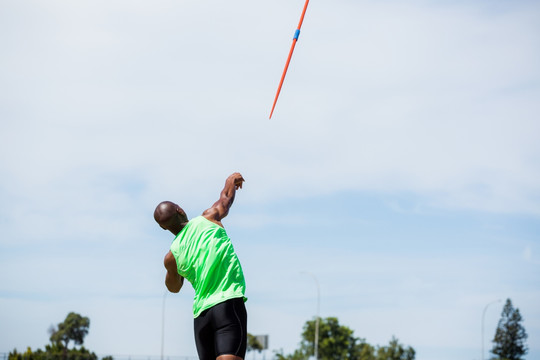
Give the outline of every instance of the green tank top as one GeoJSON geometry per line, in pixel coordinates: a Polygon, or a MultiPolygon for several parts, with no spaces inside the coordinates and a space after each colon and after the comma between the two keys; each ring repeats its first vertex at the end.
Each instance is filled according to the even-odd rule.
{"type": "Polygon", "coordinates": [[[194,317],[198,317],[203,311],[229,299],[241,297],[246,301],[245,294],[245,280],[240,263],[225,229],[203,217],[199,216],[188,222],[172,243],[170,249],[176,260],[178,273],[192,284],[195,291],[193,307],[194,317]]]}

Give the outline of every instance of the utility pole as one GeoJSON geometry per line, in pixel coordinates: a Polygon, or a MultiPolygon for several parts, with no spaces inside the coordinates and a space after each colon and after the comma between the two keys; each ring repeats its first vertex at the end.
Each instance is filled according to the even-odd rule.
{"type": "Polygon", "coordinates": [[[498,299],[498,300],[488,303],[484,308],[482,315],[482,324],[481,333],[482,349],[481,360],[484,360],[484,326],[485,314],[488,307],[493,304],[501,302],[501,299],[498,299]]]}

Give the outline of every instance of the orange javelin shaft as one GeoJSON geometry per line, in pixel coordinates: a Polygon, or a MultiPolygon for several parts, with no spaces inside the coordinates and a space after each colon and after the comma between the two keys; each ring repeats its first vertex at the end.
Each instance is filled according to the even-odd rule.
{"type": "Polygon", "coordinates": [[[293,42],[286,63],[285,68],[282,74],[282,75],[273,104],[269,119],[271,119],[273,113],[280,93],[283,84],[289,65],[292,56],[297,40],[298,39],[293,39],[293,42]]]}
{"type": "Polygon", "coordinates": [[[270,120],[273,113],[278,99],[280,94],[281,89],[290,63],[295,47],[297,41],[299,36],[301,27],[303,22],[306,11],[308,6],[309,0],[306,0],[300,20],[294,36],[293,41],[286,63],[277,91],[272,108],[269,118],[270,120]]]}

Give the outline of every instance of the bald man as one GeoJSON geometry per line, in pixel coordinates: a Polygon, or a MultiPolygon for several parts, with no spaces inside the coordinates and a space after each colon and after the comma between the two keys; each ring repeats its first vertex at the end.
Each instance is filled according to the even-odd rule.
{"type": "Polygon", "coordinates": [[[240,263],[229,238],[221,222],[227,215],[235,197],[236,190],[241,189],[244,179],[240,173],[234,173],[228,177],[219,199],[199,216],[189,220],[183,209],[175,203],[167,201],[161,203],[155,208],[154,217],[160,227],[173,233],[175,237],[164,260],[166,271],[165,283],[169,291],[176,293],[182,288],[185,278],[191,283],[195,291],[193,308],[195,339],[197,349],[200,360],[244,360],[247,343],[247,313],[244,303],[247,299],[245,295],[245,280],[240,263]]]}

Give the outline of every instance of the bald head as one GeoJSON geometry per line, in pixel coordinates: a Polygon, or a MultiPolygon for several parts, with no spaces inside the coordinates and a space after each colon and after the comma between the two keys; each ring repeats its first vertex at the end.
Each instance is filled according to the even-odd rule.
{"type": "Polygon", "coordinates": [[[156,208],[154,214],[154,219],[159,223],[161,223],[169,220],[173,217],[176,212],[176,208],[179,208],[179,206],[172,202],[168,201],[162,201],[156,208]]]}
{"type": "Polygon", "coordinates": [[[171,231],[176,236],[188,222],[187,216],[182,208],[176,204],[172,202],[168,201],[162,201],[156,208],[154,212],[154,218],[159,225],[164,229],[171,231]]]}

